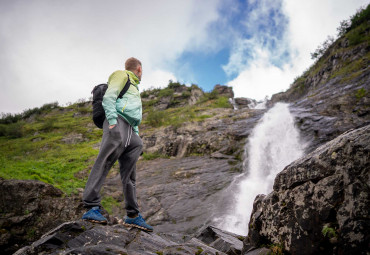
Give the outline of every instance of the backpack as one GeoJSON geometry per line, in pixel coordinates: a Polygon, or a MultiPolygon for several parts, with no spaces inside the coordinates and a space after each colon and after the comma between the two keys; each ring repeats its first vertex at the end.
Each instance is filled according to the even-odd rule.
{"type": "MultiPolygon", "coordinates": [[[[105,84],[100,84],[94,87],[94,88],[91,93],[93,94],[93,99],[92,103],[93,107],[92,117],[93,121],[98,128],[103,128],[103,124],[105,119],[106,118],[104,109],[102,105],[103,97],[108,87],[108,85],[104,83],[105,84]]],[[[122,90],[119,95],[118,98],[122,98],[125,93],[126,93],[130,86],[130,80],[128,75],[128,79],[127,82],[122,90]]]]}

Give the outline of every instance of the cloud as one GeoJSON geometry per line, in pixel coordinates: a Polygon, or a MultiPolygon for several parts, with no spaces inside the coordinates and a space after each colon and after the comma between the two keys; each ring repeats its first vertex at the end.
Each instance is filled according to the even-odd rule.
{"type": "Polygon", "coordinates": [[[141,90],[145,90],[153,88],[163,88],[167,86],[168,85],[168,81],[171,80],[176,81],[176,79],[175,75],[169,72],[161,70],[149,70],[148,73],[143,75],[142,85],[140,85],[141,89],[141,90]]]}
{"type": "Polygon", "coordinates": [[[255,99],[260,100],[268,96],[268,91],[274,91],[274,93],[282,91],[285,89],[285,84],[289,84],[293,78],[294,73],[291,66],[286,64],[281,67],[277,67],[270,62],[271,57],[269,52],[263,49],[255,48],[255,55],[253,62],[233,80],[228,83],[228,85],[233,87],[234,93],[237,98],[241,96],[255,99]]]}
{"type": "Polygon", "coordinates": [[[73,102],[80,98],[88,98],[92,87],[96,84],[106,81],[110,74],[117,69],[122,69],[126,58],[134,56],[142,60],[144,73],[141,87],[161,86],[170,79],[177,80],[169,70],[184,50],[212,48],[213,42],[207,41],[207,27],[218,18],[218,1],[173,1],[169,0],[153,1],[112,1],[106,2],[94,0],[64,1],[45,1],[35,0],[29,1],[15,0],[0,2],[0,38],[2,42],[0,63],[1,67],[0,72],[1,85],[4,92],[0,96],[0,112],[19,112],[26,108],[33,107],[56,100],[62,103],[73,102]]]}
{"type": "MultiPolygon", "coordinates": [[[[341,20],[347,19],[356,12],[356,10],[362,6],[366,5],[368,1],[359,0],[355,1],[337,0],[322,1],[318,0],[307,1],[283,0],[280,6],[276,5],[269,5],[273,2],[267,0],[263,0],[260,5],[253,9],[249,19],[246,20],[249,29],[262,26],[259,20],[265,22],[270,18],[268,14],[277,10],[283,14],[289,21],[285,29],[277,33],[260,33],[256,32],[253,37],[239,47],[235,47],[231,55],[229,63],[224,68],[225,72],[229,73],[236,69],[238,73],[237,77],[229,81],[228,85],[233,86],[236,96],[241,97],[251,97],[259,100],[263,99],[266,95],[270,96],[275,93],[288,89],[289,85],[293,82],[294,78],[302,74],[313,62],[310,58],[310,52],[312,52],[326,39],[328,35],[335,35],[341,20]],[[238,70],[235,66],[240,66],[238,70]],[[234,55],[238,56],[233,58],[234,55]]],[[[274,22],[277,28],[284,28],[284,19],[279,15],[274,15],[274,22]]]]}

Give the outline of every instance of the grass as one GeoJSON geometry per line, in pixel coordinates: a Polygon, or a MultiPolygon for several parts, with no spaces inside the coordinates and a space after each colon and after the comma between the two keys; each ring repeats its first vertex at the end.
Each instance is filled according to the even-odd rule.
{"type": "Polygon", "coordinates": [[[122,207],[121,204],[112,197],[110,196],[106,196],[105,198],[104,196],[101,202],[101,203],[105,210],[110,214],[112,214],[113,208],[114,207],[118,208],[122,207]]]}
{"type": "MultiPolygon", "coordinates": [[[[95,127],[90,116],[92,107],[87,102],[78,102],[67,107],[61,107],[56,103],[47,104],[39,108],[28,110],[17,116],[8,114],[2,115],[0,126],[0,177],[6,179],[39,180],[52,185],[60,189],[68,195],[77,193],[77,188],[84,188],[87,178],[86,174],[78,174],[79,172],[83,173],[90,169],[99,151],[92,147],[101,141],[102,130],[95,127]],[[62,139],[72,134],[82,135],[83,140],[73,144],[64,143],[62,139]]],[[[220,107],[231,107],[226,98],[217,97],[192,106],[170,108],[163,111],[154,111],[153,105],[143,107],[148,116],[142,122],[151,128],[171,125],[177,127],[187,121],[202,121],[213,116],[204,112],[210,109],[220,107]]],[[[165,156],[158,153],[144,153],[143,160],[150,160],[165,156]]],[[[112,198],[103,198],[108,208],[116,205],[112,198]]],[[[173,91],[171,87],[162,92],[156,88],[153,93],[164,95],[173,91]]],[[[179,85],[174,83],[172,87],[175,88],[179,85]]]]}
{"type": "Polygon", "coordinates": [[[144,112],[148,113],[147,117],[143,120],[143,124],[153,127],[170,126],[179,127],[182,123],[187,122],[198,122],[214,116],[207,114],[203,114],[207,110],[217,108],[231,108],[231,105],[226,97],[218,97],[218,98],[206,101],[202,101],[195,105],[182,107],[170,108],[162,111],[156,110],[152,107],[144,107],[144,112]]]}
{"type": "Polygon", "coordinates": [[[347,82],[361,75],[364,70],[367,66],[367,64],[370,59],[370,53],[368,53],[363,57],[354,61],[346,61],[341,68],[337,70],[331,74],[330,79],[337,77],[337,76],[342,77],[341,82],[347,82]]]}
{"type": "Polygon", "coordinates": [[[39,180],[51,184],[56,187],[69,194],[76,192],[76,188],[84,187],[86,180],[76,178],[75,174],[89,167],[92,159],[96,157],[98,151],[93,149],[93,145],[100,141],[101,134],[101,130],[92,129],[89,133],[87,126],[92,120],[88,117],[84,117],[74,118],[72,114],[76,111],[62,112],[55,110],[46,115],[29,122],[23,120],[22,125],[23,132],[21,137],[9,139],[11,137],[0,137],[0,177],[7,179],[26,179],[39,180]],[[67,144],[61,141],[62,138],[71,133],[81,133],[88,141],[75,144],[67,144]]]}
{"type": "Polygon", "coordinates": [[[355,94],[355,96],[357,99],[358,100],[359,100],[368,94],[367,93],[367,92],[365,88],[361,88],[357,90],[355,94]]]}

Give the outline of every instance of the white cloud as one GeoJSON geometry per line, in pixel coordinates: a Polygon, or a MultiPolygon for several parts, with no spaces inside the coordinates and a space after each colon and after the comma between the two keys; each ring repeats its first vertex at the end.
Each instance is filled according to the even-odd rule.
{"type": "Polygon", "coordinates": [[[19,112],[27,108],[33,107],[56,100],[62,103],[73,102],[80,98],[88,98],[93,85],[106,81],[112,71],[122,69],[126,58],[134,56],[142,60],[144,73],[141,87],[162,86],[170,79],[177,80],[168,70],[183,51],[195,48],[200,49],[209,49],[213,43],[207,40],[207,26],[218,18],[217,6],[219,1],[173,1],[169,0],[153,1],[86,1],[18,1],[0,2],[0,39],[2,43],[0,63],[0,81],[3,92],[0,96],[0,112],[19,112]]]}
{"type": "Polygon", "coordinates": [[[140,91],[141,91],[153,88],[163,88],[167,86],[168,85],[168,81],[171,80],[176,81],[176,79],[175,75],[169,72],[161,70],[155,70],[153,71],[149,71],[148,74],[143,75],[143,79],[140,86],[140,91]]]}
{"type": "MultiPolygon", "coordinates": [[[[254,38],[249,40],[249,49],[252,49],[253,60],[241,66],[244,67],[236,78],[227,83],[232,86],[237,97],[251,97],[259,100],[263,99],[266,95],[270,96],[275,93],[288,89],[289,85],[293,82],[294,78],[302,74],[313,62],[310,58],[310,52],[312,52],[326,39],[328,35],[334,35],[337,33],[336,29],[339,25],[341,20],[347,19],[352,15],[362,6],[366,6],[369,1],[359,0],[352,1],[342,0],[328,0],[324,1],[318,0],[307,1],[287,0],[283,0],[282,10],[289,20],[288,30],[283,36],[281,41],[277,44],[278,48],[274,50],[270,48],[262,46],[261,38],[254,38]],[[273,64],[274,57],[279,56],[276,51],[281,53],[288,48],[291,55],[291,61],[282,67],[278,68],[273,64]]],[[[251,56],[241,55],[238,52],[241,48],[236,47],[231,56],[238,55],[234,58],[230,58],[228,65],[224,67],[226,72],[230,68],[241,63],[251,56]]],[[[265,19],[266,9],[268,5],[262,3],[260,8],[253,11],[251,16],[254,20],[265,19]]],[[[263,1],[263,3],[267,3],[270,1],[263,1]]]]}
{"type": "Polygon", "coordinates": [[[233,80],[228,83],[228,85],[233,87],[234,93],[237,98],[241,96],[261,100],[270,95],[267,93],[273,91],[273,93],[282,91],[286,88],[284,84],[289,84],[293,77],[294,73],[292,69],[289,65],[284,65],[283,67],[279,68],[272,64],[271,65],[270,59],[271,57],[268,51],[261,49],[256,49],[256,56],[253,62],[233,80]]]}

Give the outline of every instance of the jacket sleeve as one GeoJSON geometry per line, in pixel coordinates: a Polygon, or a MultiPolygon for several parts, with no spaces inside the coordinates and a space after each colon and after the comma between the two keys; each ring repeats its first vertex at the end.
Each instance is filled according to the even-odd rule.
{"type": "Polygon", "coordinates": [[[116,101],[121,91],[126,83],[128,78],[126,73],[123,71],[117,71],[112,74],[111,75],[108,80],[108,87],[104,96],[102,104],[105,111],[106,117],[109,123],[109,125],[113,125],[117,124],[117,116],[118,118],[116,107],[116,101]]]}

